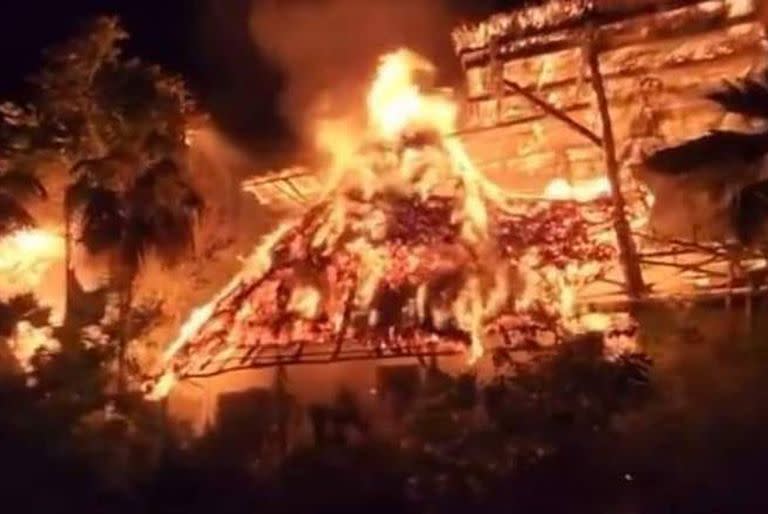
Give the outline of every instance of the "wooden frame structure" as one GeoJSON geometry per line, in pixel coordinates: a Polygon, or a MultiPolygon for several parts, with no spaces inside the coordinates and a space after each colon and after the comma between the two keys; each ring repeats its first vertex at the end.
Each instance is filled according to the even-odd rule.
{"type": "MultiPolygon", "coordinates": [[[[503,161],[500,169],[503,174],[524,160],[535,163],[527,170],[551,166],[552,161],[514,147],[535,137],[536,125],[552,119],[547,140],[556,147],[550,153],[571,151],[588,156],[588,170],[571,170],[566,178],[573,179],[601,170],[610,179],[613,195],[613,210],[610,221],[620,247],[622,271],[618,276],[602,275],[599,281],[619,290],[584,294],[580,300],[602,310],[633,307],[640,301],[680,299],[723,299],[729,306],[735,294],[750,296],[767,291],[768,264],[765,252],[729,243],[707,243],[660,238],[631,229],[622,188],[620,147],[635,135],[629,110],[637,97],[631,86],[650,76],[663,86],[659,102],[674,98],[673,109],[691,109],[703,131],[723,115],[696,95],[734,74],[734,70],[765,63],[765,31],[755,22],[756,10],[752,0],[671,0],[660,7],[652,0],[553,0],[547,4],[493,17],[482,25],[460,28],[453,34],[457,52],[469,79],[468,119],[465,129],[455,135],[463,138],[474,158],[487,166],[503,161]],[[666,291],[654,270],[667,269],[692,288],[666,291]],[[520,155],[487,155],[482,149],[490,140],[495,147],[509,145],[520,155]],[[683,73],[686,69],[709,70],[705,80],[694,80],[683,73]]],[[[240,346],[220,357],[191,358],[174,372],[181,378],[203,378],[239,370],[353,361],[413,358],[423,362],[434,357],[464,353],[466,344],[417,338],[403,346],[372,344],[355,340],[319,341],[295,341],[287,345],[254,344],[240,346]]],[[[313,178],[305,170],[291,170],[279,175],[248,181],[243,188],[262,191],[270,189],[302,206],[307,196],[298,182],[313,178]]],[[[660,136],[668,143],[693,135],[668,121],[660,136]]]]}
{"type": "MultiPolygon", "coordinates": [[[[638,134],[631,121],[632,82],[650,75],[663,91],[665,84],[675,91],[674,107],[683,102],[710,113],[717,110],[696,96],[736,74],[732,69],[745,61],[752,67],[766,61],[765,32],[757,21],[757,7],[752,0],[672,0],[662,4],[648,0],[625,1],[593,0],[553,0],[540,6],[520,9],[494,16],[478,25],[461,27],[453,33],[456,51],[467,73],[469,97],[468,130],[463,134],[474,157],[487,164],[489,143],[473,144],[473,140],[484,138],[497,148],[506,140],[509,154],[515,153],[515,129],[531,126],[535,135],[539,123],[551,116],[555,121],[546,140],[553,147],[564,141],[566,155],[572,146],[591,156],[592,174],[601,168],[611,183],[614,207],[613,224],[619,248],[625,291],[634,304],[647,293],[642,268],[650,263],[637,252],[637,234],[633,234],[627,221],[627,204],[623,195],[618,146],[639,135],[674,142],[691,137],[691,133],[638,134]],[[694,84],[678,73],[685,68],[716,70],[694,84]],[[596,135],[585,115],[593,104],[603,136],[596,135]],[[581,85],[591,83],[595,98],[587,97],[581,85]],[[618,132],[613,128],[617,119],[625,124],[618,132]],[[568,131],[577,135],[577,139],[568,138],[568,131]],[[593,145],[591,150],[583,144],[587,141],[593,145]]],[[[542,168],[540,156],[524,154],[512,162],[542,168]]],[[[511,172],[509,156],[502,155],[502,176],[511,172]]],[[[582,173],[567,172],[566,180],[582,173]]]]}
{"type": "Polygon", "coordinates": [[[238,371],[302,365],[324,365],[347,362],[386,361],[412,358],[426,366],[435,358],[461,355],[465,353],[464,347],[434,344],[394,347],[368,347],[356,340],[348,340],[341,345],[321,344],[311,341],[298,341],[286,346],[267,346],[257,347],[241,355],[232,355],[222,360],[207,360],[179,370],[179,376],[188,379],[207,378],[238,371]]]}

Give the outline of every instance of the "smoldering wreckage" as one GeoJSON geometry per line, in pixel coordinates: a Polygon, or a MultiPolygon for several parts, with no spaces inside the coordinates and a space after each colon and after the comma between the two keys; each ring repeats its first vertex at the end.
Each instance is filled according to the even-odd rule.
{"type": "Polygon", "coordinates": [[[745,236],[732,221],[763,187],[762,150],[752,160],[732,148],[764,148],[760,113],[750,112],[732,98],[752,93],[768,97],[759,73],[766,63],[765,34],[751,0],[633,2],[570,0],[515,10],[454,31],[452,40],[467,77],[466,102],[436,84],[437,68],[422,57],[404,48],[382,56],[366,97],[367,127],[363,132],[336,120],[317,120],[317,143],[331,157],[326,169],[295,169],[246,181],[242,187],[266,204],[288,204],[293,214],[255,247],[238,274],[210,301],[195,310],[163,352],[159,368],[147,371],[145,393],[154,400],[184,396],[184,383],[250,370],[260,377],[231,386],[210,386],[214,394],[265,382],[265,374],[290,368],[292,380],[300,383],[310,364],[366,367],[362,388],[371,389],[377,366],[443,367],[476,372],[479,380],[490,379],[499,366],[525,364],[585,334],[599,334],[605,359],[619,359],[639,351],[632,309],[645,301],[679,298],[697,299],[759,294],[763,285],[755,280],[767,267],[758,235],[745,236]],[[726,80],[747,78],[751,88],[724,87],[726,80]],[[724,168],[733,169],[740,179],[721,186],[724,168]],[[691,160],[691,154],[714,151],[710,159],[691,160]]]}

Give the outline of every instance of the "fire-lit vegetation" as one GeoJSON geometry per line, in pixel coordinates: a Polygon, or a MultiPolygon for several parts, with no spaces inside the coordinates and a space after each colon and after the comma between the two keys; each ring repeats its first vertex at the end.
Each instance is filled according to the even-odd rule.
{"type": "MultiPolygon", "coordinates": [[[[163,357],[165,369],[152,391],[152,397],[166,396],[177,378],[190,378],[268,364],[334,361],[356,345],[356,354],[426,357],[433,353],[466,353],[469,364],[477,364],[488,350],[509,349],[527,344],[551,346],[596,327],[583,320],[574,302],[578,287],[596,279],[616,256],[610,226],[587,219],[589,213],[596,218],[610,219],[608,204],[600,200],[602,189],[578,204],[571,200],[520,204],[478,172],[456,135],[457,104],[433,88],[434,66],[405,49],[383,56],[368,96],[368,131],[362,135],[347,133],[345,142],[334,140],[326,150],[332,155],[328,193],[297,221],[284,223],[256,249],[243,272],[212,302],[196,310],[163,357]],[[346,149],[361,148],[350,155],[346,149]]],[[[611,326],[611,316],[603,315],[603,331],[611,326]]]]}
{"type": "MultiPolygon", "coordinates": [[[[373,67],[354,122],[346,117],[312,119],[313,167],[245,181],[242,190],[258,189],[257,179],[282,183],[302,205],[284,214],[259,204],[260,225],[242,241],[261,239],[244,258],[235,242],[222,239],[222,193],[210,165],[193,167],[199,131],[215,132],[182,78],[123,53],[128,35],[116,18],[97,18],[75,37],[46,51],[43,67],[31,79],[28,99],[0,104],[0,449],[3,475],[11,478],[5,501],[31,512],[481,512],[486,511],[673,512],[756,510],[739,500],[751,494],[768,448],[761,433],[764,414],[752,412],[766,385],[762,293],[765,285],[765,133],[717,132],[659,150],[642,148],[632,167],[612,138],[610,100],[600,68],[601,43],[592,31],[579,51],[599,132],[577,120],[560,104],[501,76],[499,84],[595,144],[605,169],[591,178],[549,178],[537,195],[517,192],[485,175],[465,140],[460,95],[440,86],[436,65],[406,48],[385,53],[373,67]],[[658,232],[652,221],[670,182],[726,197],[724,229],[699,238],[658,232]],[[207,381],[244,372],[260,387],[235,412],[207,381]],[[203,405],[190,417],[174,409],[187,387],[203,405]],[[311,174],[324,187],[310,195],[291,179],[311,174]],[[685,278],[662,276],[654,266],[680,269],[685,278]],[[332,369],[318,381],[310,368],[332,369]],[[356,376],[362,367],[377,383],[356,376]],[[723,176],[737,167],[745,176],[723,176]]],[[[601,2],[554,2],[519,16],[494,18],[493,31],[464,27],[453,38],[473,51],[498,44],[494,30],[527,31],[579,22],[608,8],[601,2]]],[[[709,95],[726,111],[764,122],[768,78],[755,75],[709,95]]]]}

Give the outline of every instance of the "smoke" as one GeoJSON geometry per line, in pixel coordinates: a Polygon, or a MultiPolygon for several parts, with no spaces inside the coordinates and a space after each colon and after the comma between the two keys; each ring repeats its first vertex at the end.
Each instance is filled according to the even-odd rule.
{"type": "Polygon", "coordinates": [[[306,142],[311,121],[318,118],[336,118],[360,115],[365,91],[382,54],[404,46],[417,51],[435,63],[441,71],[440,81],[445,84],[457,83],[460,76],[458,61],[453,53],[450,36],[459,16],[447,0],[254,0],[250,26],[253,39],[258,48],[283,74],[284,85],[280,99],[280,113],[299,138],[306,142]]]}

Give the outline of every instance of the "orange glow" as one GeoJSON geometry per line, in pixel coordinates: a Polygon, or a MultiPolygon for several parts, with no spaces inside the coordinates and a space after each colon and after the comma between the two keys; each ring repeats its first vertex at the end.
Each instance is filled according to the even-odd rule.
{"type": "Polygon", "coordinates": [[[371,127],[379,137],[390,140],[398,137],[409,129],[427,128],[434,129],[443,134],[453,131],[458,110],[455,103],[444,97],[436,94],[424,95],[416,81],[416,76],[420,74],[427,77],[433,76],[435,72],[434,66],[419,55],[404,49],[382,56],[378,71],[367,100],[369,118],[371,127]]]}
{"type": "Polygon", "coordinates": [[[60,351],[61,345],[57,340],[53,338],[52,331],[49,327],[43,328],[38,328],[25,321],[18,323],[11,337],[8,342],[10,349],[17,361],[19,365],[25,373],[31,373],[33,370],[33,358],[41,352],[54,353],[60,351]]]}
{"type": "Polygon", "coordinates": [[[551,181],[546,188],[544,194],[547,199],[558,200],[571,200],[579,202],[589,202],[600,198],[609,196],[611,193],[611,186],[607,177],[602,177],[578,182],[572,184],[562,178],[558,178],[551,181]]]}
{"type": "Polygon", "coordinates": [[[322,297],[320,291],[313,287],[309,286],[297,287],[292,293],[287,310],[305,319],[311,320],[316,319],[320,312],[322,297]]]}
{"type": "MultiPolygon", "coordinates": [[[[534,252],[518,261],[503,256],[494,232],[497,212],[511,212],[511,203],[505,193],[479,171],[456,134],[457,105],[448,94],[433,87],[435,68],[423,58],[405,49],[383,56],[366,98],[368,127],[360,131],[347,119],[317,121],[315,143],[332,155],[326,193],[305,219],[284,225],[264,240],[245,263],[243,272],[210,303],[193,312],[164,356],[165,369],[215,314],[221,303],[238,287],[249,287],[276,266],[283,273],[278,255],[292,255],[300,263],[307,255],[347,259],[350,276],[341,295],[326,283],[339,284],[337,278],[319,285],[287,279],[280,286],[288,289],[284,311],[304,322],[325,317],[336,338],[346,329],[343,311],[351,310],[370,327],[377,327],[387,319],[379,302],[386,299],[384,291],[413,294],[401,309],[412,319],[442,329],[461,331],[469,364],[476,364],[485,354],[489,326],[503,314],[544,302],[559,320],[577,319],[576,299],[578,282],[585,273],[575,269],[571,278],[554,266],[542,273],[541,257],[534,252]],[[439,252],[423,243],[404,243],[388,239],[393,223],[393,198],[413,203],[439,199],[447,204],[445,224],[453,230],[443,268],[439,252]],[[344,309],[335,308],[345,301],[344,309]]],[[[234,325],[227,328],[227,343],[215,358],[231,355],[238,341],[256,337],[248,323],[257,307],[245,301],[235,305],[226,304],[223,312],[236,312],[235,316],[214,316],[234,325]]],[[[580,184],[554,183],[548,191],[549,197],[587,201],[611,192],[605,179],[580,184]]],[[[151,396],[158,399],[168,393],[177,377],[168,370],[158,381],[151,396]]],[[[264,336],[279,338],[273,332],[264,336]]]]}
{"type": "Polygon", "coordinates": [[[64,258],[64,239],[54,233],[39,229],[28,229],[18,231],[0,240],[0,273],[4,278],[4,282],[0,286],[0,298],[5,298],[12,295],[28,293],[40,286],[47,270],[54,263],[64,258]]]}

